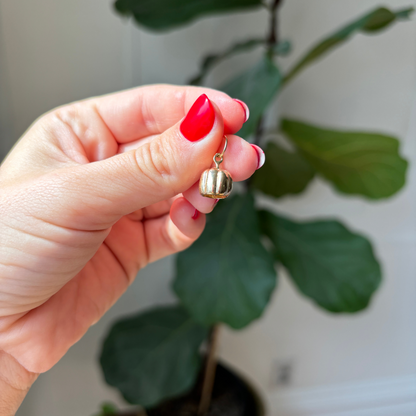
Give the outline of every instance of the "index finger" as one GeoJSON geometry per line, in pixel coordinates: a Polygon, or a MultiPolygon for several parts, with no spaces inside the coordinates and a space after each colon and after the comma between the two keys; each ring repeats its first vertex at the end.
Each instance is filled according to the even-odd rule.
{"type": "Polygon", "coordinates": [[[188,86],[179,86],[159,84],[135,88],[118,93],[94,98],[93,103],[104,122],[111,132],[118,143],[126,143],[153,135],[161,134],[184,117],[192,105],[200,95],[205,94],[218,106],[223,116],[225,133],[235,133],[240,130],[247,117],[243,106],[223,92],[208,88],[188,86]]]}

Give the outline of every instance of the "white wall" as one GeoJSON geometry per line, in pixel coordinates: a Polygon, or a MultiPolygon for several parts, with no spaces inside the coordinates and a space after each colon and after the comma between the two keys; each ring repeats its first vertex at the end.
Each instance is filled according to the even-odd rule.
{"type": "MultiPolygon", "coordinates": [[[[359,198],[339,196],[325,183],[317,179],[301,198],[284,198],[276,207],[299,218],[330,216],[343,219],[351,228],[362,231],[374,240],[377,254],[382,260],[385,279],[369,310],[354,316],[329,316],[300,296],[282,273],[277,291],[263,319],[241,332],[224,331],[220,353],[226,360],[250,377],[266,398],[272,416],[332,415],[336,416],[416,415],[416,259],[416,175],[412,166],[407,188],[392,200],[379,203],[370,203],[359,198]],[[284,366],[292,368],[289,385],[279,385],[276,381],[284,366]]],[[[7,130],[2,123],[0,148],[3,154],[36,117],[53,107],[70,101],[137,85],[158,82],[183,83],[196,72],[198,60],[203,54],[242,38],[262,34],[267,15],[262,11],[206,19],[181,30],[161,35],[144,32],[113,14],[109,1],[89,0],[56,1],[52,0],[0,0],[0,120],[7,120],[7,130]]],[[[310,68],[285,90],[278,104],[279,113],[330,126],[384,131],[402,138],[404,155],[416,165],[416,118],[415,87],[416,65],[416,21],[399,24],[380,36],[359,36],[316,66],[310,68]]],[[[173,274],[172,258],[150,266],[141,273],[132,287],[105,317],[77,344],[57,366],[37,381],[19,412],[19,416],[74,415],[91,415],[100,401],[117,398],[117,394],[103,384],[96,360],[102,338],[115,317],[152,305],[173,301],[168,284],[173,274]]],[[[316,39],[353,17],[380,3],[376,0],[292,0],[285,2],[281,18],[281,34],[294,42],[295,50],[292,56],[283,60],[281,65],[286,68],[316,39]]],[[[210,78],[211,83],[222,81],[238,67],[244,67],[256,58],[256,54],[245,57],[238,57],[218,68],[210,78]]],[[[416,6],[415,0],[385,0],[384,4],[393,7],[416,6]]]]}
{"type": "MultiPolygon", "coordinates": [[[[9,84],[9,79],[6,62],[5,61],[5,43],[0,31],[0,157],[2,161],[13,141],[13,134],[11,120],[10,91],[9,84]]],[[[1,7],[0,9],[0,22],[1,20],[1,7]]]]}

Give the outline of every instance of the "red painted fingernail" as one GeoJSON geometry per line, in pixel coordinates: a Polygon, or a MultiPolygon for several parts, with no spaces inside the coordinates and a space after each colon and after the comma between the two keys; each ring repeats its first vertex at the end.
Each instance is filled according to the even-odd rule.
{"type": "Polygon", "coordinates": [[[200,213],[196,208],[195,211],[192,217],[192,219],[196,220],[199,216],[200,214],[200,213]]]}
{"type": "Polygon", "coordinates": [[[214,206],[218,203],[220,199],[215,199],[214,206]]]}
{"type": "Polygon", "coordinates": [[[245,122],[249,119],[250,113],[249,107],[242,101],[238,99],[233,99],[243,107],[245,114],[245,122]]]}
{"type": "Polygon", "coordinates": [[[253,144],[251,146],[256,150],[258,163],[257,165],[257,169],[259,169],[264,165],[265,161],[265,155],[264,151],[258,146],[253,144]]]}
{"type": "Polygon", "coordinates": [[[215,121],[215,110],[209,98],[203,93],[195,102],[182,122],[180,128],[182,135],[188,140],[192,142],[198,141],[207,135],[211,131],[215,121]]]}

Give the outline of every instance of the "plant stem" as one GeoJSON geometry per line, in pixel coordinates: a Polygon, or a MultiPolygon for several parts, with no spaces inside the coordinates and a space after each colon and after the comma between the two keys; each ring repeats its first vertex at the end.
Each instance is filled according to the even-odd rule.
{"type": "MultiPolygon", "coordinates": [[[[278,15],[277,11],[281,4],[283,0],[273,0],[273,2],[268,8],[270,12],[270,21],[269,32],[266,38],[268,49],[268,56],[272,59],[274,55],[274,47],[279,43],[278,20],[278,15]]],[[[253,143],[254,144],[259,146],[264,132],[264,115],[262,115],[259,120],[257,125],[253,143]]],[[[245,181],[245,190],[249,191],[252,177],[245,181]]]]}
{"type": "Polygon", "coordinates": [[[259,146],[263,135],[264,127],[264,118],[262,115],[259,120],[257,125],[253,143],[254,144],[259,146]]]}
{"type": "MultiPolygon", "coordinates": [[[[283,0],[273,0],[273,2],[270,6],[269,11],[270,9],[270,20],[269,33],[266,40],[268,47],[270,56],[273,57],[273,47],[279,43],[278,23],[277,10],[281,4],[283,0]]],[[[253,144],[259,145],[263,134],[263,130],[264,118],[265,117],[261,116],[257,124],[255,136],[253,144]]]]}
{"type": "MultiPolygon", "coordinates": [[[[256,131],[254,137],[253,144],[259,146],[263,135],[264,127],[264,118],[265,117],[261,116],[258,122],[256,127],[256,131]]],[[[253,176],[244,181],[245,190],[248,191],[250,190],[250,186],[253,178],[253,176]]]]}
{"type": "Polygon", "coordinates": [[[210,337],[205,364],[204,377],[201,398],[198,410],[198,416],[204,416],[209,409],[215,378],[217,363],[216,357],[218,345],[219,335],[219,325],[214,325],[211,330],[210,337]]]}
{"type": "Polygon", "coordinates": [[[275,0],[270,9],[271,15],[271,17],[269,29],[269,34],[267,40],[267,42],[269,46],[269,48],[279,43],[278,29],[278,25],[277,10],[281,4],[283,0],[275,0]]]}

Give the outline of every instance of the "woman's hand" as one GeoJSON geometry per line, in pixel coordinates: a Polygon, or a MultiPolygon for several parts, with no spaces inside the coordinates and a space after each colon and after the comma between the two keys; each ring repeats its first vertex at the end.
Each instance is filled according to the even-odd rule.
{"type": "Polygon", "coordinates": [[[237,182],[246,179],[254,173],[259,163],[258,150],[237,136],[229,135],[239,130],[246,119],[246,112],[243,105],[220,92],[203,88],[156,85],[83,101],[59,108],[40,118],[27,132],[6,159],[0,171],[0,349],[32,374],[49,370],[65,353],[116,301],[146,264],[186,248],[202,233],[205,223],[205,214],[214,209],[215,201],[199,196],[198,182],[201,172],[211,166],[213,155],[222,148],[224,133],[228,134],[229,144],[223,166],[237,182]]]}

